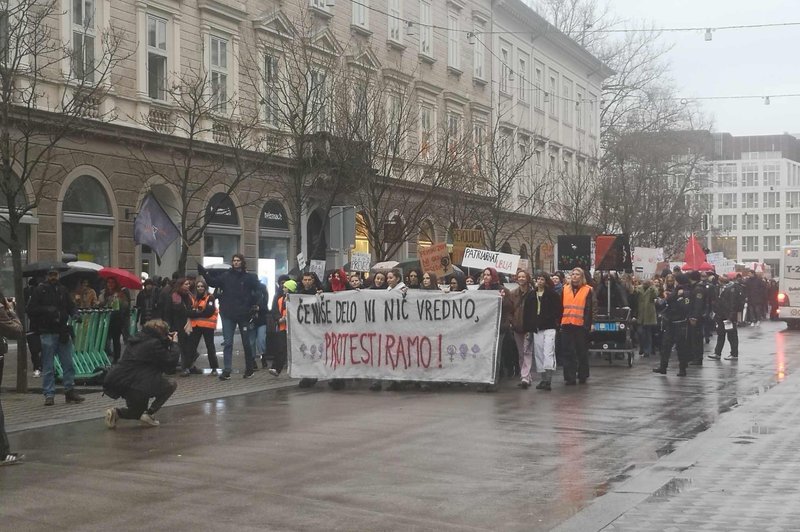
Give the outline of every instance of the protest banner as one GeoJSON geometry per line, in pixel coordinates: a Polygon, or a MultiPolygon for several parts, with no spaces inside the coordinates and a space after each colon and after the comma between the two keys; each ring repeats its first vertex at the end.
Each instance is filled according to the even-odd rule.
{"type": "Polygon", "coordinates": [[[452,259],[453,264],[461,264],[466,248],[483,248],[484,244],[484,235],[483,230],[475,229],[452,229],[453,236],[452,259]]]}
{"type": "Polygon", "coordinates": [[[631,252],[629,242],[627,235],[622,234],[620,235],[598,235],[595,240],[595,262],[594,269],[604,271],[632,272],[632,265],[631,252]]]}
{"type": "Polygon", "coordinates": [[[659,272],[658,266],[663,260],[663,248],[652,248],[636,247],[633,252],[633,271],[639,279],[649,279],[659,272]]]}
{"type": "Polygon", "coordinates": [[[353,290],[329,294],[313,295],[291,294],[287,300],[287,313],[289,373],[292,378],[350,378],[488,383],[494,382],[502,299],[497,292],[476,291],[445,293],[437,291],[411,290],[404,294],[400,291],[369,291],[353,290]]]}
{"type": "Polygon", "coordinates": [[[358,272],[366,272],[370,271],[371,261],[371,257],[370,253],[364,253],[354,252],[351,254],[350,265],[350,270],[358,272]]]}
{"type": "Polygon", "coordinates": [[[564,271],[569,271],[577,267],[582,268],[588,275],[591,267],[594,255],[593,250],[593,241],[589,235],[560,235],[557,239],[557,269],[564,271]]]}
{"type": "Polygon", "coordinates": [[[450,258],[446,243],[435,243],[428,247],[418,251],[421,268],[423,272],[434,272],[438,277],[442,277],[453,272],[453,267],[450,258]]]}
{"type": "Polygon", "coordinates": [[[324,282],[325,278],[325,273],[326,261],[322,260],[311,260],[309,263],[309,272],[314,273],[318,276],[318,278],[324,282]]]}
{"type": "Polygon", "coordinates": [[[736,271],[736,261],[731,259],[726,259],[722,260],[718,260],[713,263],[716,275],[724,275],[736,271]]]}
{"type": "Polygon", "coordinates": [[[496,268],[497,273],[516,274],[520,258],[521,256],[498,252],[479,249],[466,248],[461,265],[468,268],[484,269],[488,267],[496,268]]]}

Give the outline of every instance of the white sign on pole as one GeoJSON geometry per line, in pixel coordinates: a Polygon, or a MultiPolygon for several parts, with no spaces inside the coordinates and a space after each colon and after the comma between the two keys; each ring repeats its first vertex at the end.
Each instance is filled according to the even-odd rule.
{"type": "Polygon", "coordinates": [[[634,273],[641,279],[648,279],[653,277],[657,272],[657,267],[658,263],[663,261],[663,248],[652,248],[636,247],[633,252],[632,260],[634,273]]]}
{"type": "Polygon", "coordinates": [[[725,252],[715,252],[713,253],[708,253],[706,256],[706,261],[712,264],[722,260],[725,260],[724,253],[725,252]]]}
{"type": "Polygon", "coordinates": [[[735,271],[736,261],[731,259],[726,259],[722,260],[716,261],[713,264],[715,268],[715,273],[718,275],[724,275],[735,271]]]}
{"type": "Polygon", "coordinates": [[[464,257],[461,264],[462,267],[481,269],[492,267],[499,273],[516,274],[519,264],[520,256],[498,252],[471,248],[465,248],[464,257]]]}
{"type": "Polygon", "coordinates": [[[302,271],[303,270],[305,269],[307,263],[304,255],[301,251],[297,256],[298,269],[302,271]]]}
{"type": "Polygon", "coordinates": [[[369,291],[351,290],[321,296],[292,294],[287,299],[289,371],[292,378],[355,378],[430,381],[475,382],[494,383],[502,300],[498,292],[474,291],[447,294],[437,291],[410,290],[405,294],[398,291],[369,291]]]}
{"type": "Polygon", "coordinates": [[[371,261],[371,253],[364,253],[354,252],[351,254],[350,267],[350,271],[362,272],[366,272],[370,271],[371,261]]]}
{"type": "Polygon", "coordinates": [[[319,279],[324,282],[325,278],[326,261],[322,260],[311,260],[309,266],[309,272],[316,273],[319,279]]]}

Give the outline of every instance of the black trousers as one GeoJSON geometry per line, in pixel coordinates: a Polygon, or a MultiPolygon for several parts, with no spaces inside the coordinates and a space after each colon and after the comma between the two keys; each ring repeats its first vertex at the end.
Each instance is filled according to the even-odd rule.
{"type": "Polygon", "coordinates": [[[138,419],[145,411],[151,415],[155,414],[166,402],[171,396],[177,388],[177,383],[173,380],[162,377],[153,401],[149,408],[148,407],[150,396],[143,392],[136,390],[129,390],[124,396],[126,403],[126,408],[117,408],[118,416],[123,419],[138,419]]]}
{"type": "Polygon", "coordinates": [[[717,340],[714,351],[716,355],[721,356],[724,347],[726,336],[730,346],[730,351],[732,356],[738,356],[738,327],[735,319],[732,322],[733,328],[730,330],[725,330],[724,321],[717,319],[716,324],[717,340]]]}
{"type": "Polygon", "coordinates": [[[702,317],[693,325],[690,323],[688,327],[689,329],[688,333],[689,337],[691,358],[689,359],[695,361],[702,362],[703,358],[704,342],[704,327],[702,317]]]}
{"type": "MultiPolygon", "coordinates": [[[[5,430],[4,421],[4,415],[2,407],[2,403],[0,400],[0,460],[3,460],[10,451],[10,444],[5,430]]],[[[2,381],[4,362],[4,355],[0,355],[0,381],[2,381]]]]}
{"type": "Polygon", "coordinates": [[[34,332],[28,332],[26,335],[26,340],[31,359],[33,370],[37,370],[42,371],[41,349],[41,340],[39,334],[34,332]]]}
{"type": "MultiPolygon", "coordinates": [[[[663,334],[660,356],[660,364],[662,368],[667,369],[673,344],[676,348],[680,368],[684,369],[688,366],[689,362],[693,360],[692,347],[690,335],[690,327],[686,321],[683,322],[666,324],[663,334]]],[[[702,333],[700,337],[702,343],[702,333]]]]}
{"type": "Polygon", "coordinates": [[[561,335],[561,346],[563,361],[563,373],[565,381],[572,382],[578,379],[585,379],[589,377],[588,333],[585,328],[571,325],[562,326],[561,335]]]}
{"type": "Polygon", "coordinates": [[[278,331],[274,336],[274,342],[270,345],[270,349],[273,353],[272,369],[276,370],[279,374],[284,369],[287,359],[287,331],[278,331]]]}
{"type": "Polygon", "coordinates": [[[198,351],[197,352],[201,338],[206,346],[209,367],[214,370],[219,368],[214,339],[215,329],[204,327],[194,327],[189,337],[188,351],[193,353],[194,360],[192,361],[192,365],[199,356],[198,351]]]}

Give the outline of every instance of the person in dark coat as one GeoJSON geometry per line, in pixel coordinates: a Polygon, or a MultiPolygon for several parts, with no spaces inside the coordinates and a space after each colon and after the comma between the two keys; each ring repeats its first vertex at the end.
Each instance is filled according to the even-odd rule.
{"type": "MultiPolygon", "coordinates": [[[[535,388],[542,390],[551,391],[552,377],[556,368],[555,348],[556,338],[556,333],[560,325],[563,312],[562,297],[554,289],[551,278],[545,273],[537,273],[534,290],[529,291],[525,297],[523,315],[523,330],[529,335],[525,342],[532,344],[535,361],[535,368],[540,377],[540,382],[535,388]]],[[[522,376],[528,380],[522,387],[527,388],[530,383],[530,376],[522,376]]]]}
{"type": "MultiPolygon", "coordinates": [[[[0,291],[0,334],[8,339],[21,339],[23,336],[23,328],[21,323],[14,311],[13,305],[0,291]]],[[[5,430],[3,409],[0,402],[0,466],[7,465],[12,465],[20,463],[24,460],[24,455],[17,453],[12,453],[9,441],[5,430]]],[[[5,353],[0,350],[0,383],[2,380],[5,353]]]]}
{"type": "Polygon", "coordinates": [[[191,281],[182,277],[174,283],[172,292],[168,294],[162,294],[159,304],[159,311],[162,320],[166,322],[170,332],[176,332],[181,353],[181,358],[183,373],[185,375],[202,373],[203,372],[194,366],[194,362],[196,351],[191,349],[189,338],[190,329],[189,322],[190,313],[193,307],[194,301],[191,295],[191,281]]]}
{"type": "Polygon", "coordinates": [[[477,290],[493,290],[499,292],[503,300],[501,310],[501,321],[499,330],[498,351],[495,378],[495,383],[490,385],[483,385],[478,388],[478,392],[496,392],[498,388],[497,384],[500,377],[502,362],[506,359],[504,347],[506,335],[511,331],[511,318],[513,314],[513,303],[509,297],[509,293],[501,283],[499,276],[495,268],[489,267],[482,271],[482,281],[477,290]]]}
{"type": "Polygon", "coordinates": [[[201,265],[197,265],[198,273],[203,276],[210,287],[216,288],[221,291],[216,295],[218,300],[223,332],[223,355],[224,367],[219,379],[225,381],[230,379],[232,370],[233,346],[233,339],[237,326],[240,332],[245,358],[245,369],[244,378],[251,378],[255,371],[255,362],[249,339],[250,323],[251,312],[256,305],[259,291],[259,281],[255,275],[247,272],[245,257],[241,254],[237,253],[232,256],[231,262],[232,267],[218,275],[211,274],[201,265]]]}
{"type": "Polygon", "coordinates": [[[119,419],[139,419],[144,426],[157,426],[161,423],[154,418],[155,413],[164,405],[177,388],[176,382],[163,376],[163,373],[173,373],[180,356],[180,351],[177,345],[177,333],[169,331],[169,325],[162,320],[151,320],[145,324],[141,332],[130,339],[118,364],[114,365],[106,376],[103,387],[105,394],[114,399],[121,397],[126,400],[126,408],[108,408],[105,414],[105,423],[110,428],[115,428],[119,419]],[[150,398],[154,398],[153,402],[148,406],[150,398]]]}
{"type": "Polygon", "coordinates": [[[738,360],[738,311],[742,305],[740,293],[735,283],[729,281],[725,276],[721,276],[719,280],[722,287],[714,305],[714,317],[717,335],[717,340],[713,355],[708,355],[708,359],[719,360],[727,337],[730,347],[730,355],[725,359],[730,360],[738,360]]]}
{"type": "Polygon", "coordinates": [[[158,304],[158,298],[159,294],[153,279],[148,278],[144,282],[144,288],[139,293],[136,298],[135,307],[139,310],[138,318],[139,326],[141,327],[156,316],[156,311],[158,304]]]}

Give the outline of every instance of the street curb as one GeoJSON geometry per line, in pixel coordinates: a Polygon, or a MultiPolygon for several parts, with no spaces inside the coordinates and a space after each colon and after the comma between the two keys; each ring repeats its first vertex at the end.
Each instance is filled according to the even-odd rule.
{"type": "MultiPolygon", "coordinates": [[[[168,404],[165,408],[238,396],[277,390],[287,388],[296,387],[299,380],[295,379],[281,381],[271,383],[261,389],[255,390],[251,389],[235,390],[222,390],[218,393],[212,393],[199,397],[187,397],[170,400],[168,404]]],[[[24,431],[49,427],[96,419],[103,419],[106,407],[101,409],[88,411],[74,415],[68,418],[58,418],[26,424],[15,424],[12,428],[6,427],[7,434],[11,434],[24,431]]]]}
{"type": "Polygon", "coordinates": [[[717,452],[715,446],[707,444],[740,432],[743,427],[752,426],[751,421],[755,410],[766,403],[778,400],[785,395],[796,395],[800,385],[800,373],[786,375],[784,380],[758,392],[742,397],[743,401],[739,406],[721,414],[717,422],[693,438],[676,446],[675,451],[640,470],[631,478],[613,488],[607,493],[595,499],[587,506],[553,529],[552,532],[575,532],[602,531],[627,512],[661,490],[683,481],[691,473],[684,473],[709,455],[717,452]]]}

